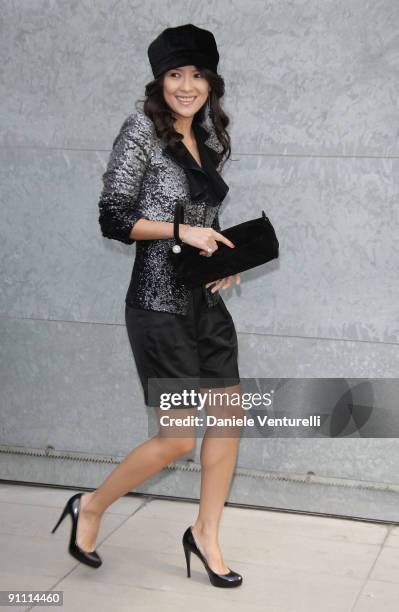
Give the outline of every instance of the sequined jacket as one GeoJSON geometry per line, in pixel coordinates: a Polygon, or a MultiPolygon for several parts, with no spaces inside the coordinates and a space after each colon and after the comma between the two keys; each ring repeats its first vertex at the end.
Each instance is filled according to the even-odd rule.
{"type": "MultiPolygon", "coordinates": [[[[102,234],[106,238],[117,240],[129,245],[136,241],[136,253],[130,282],[125,299],[126,304],[141,308],[187,315],[190,290],[177,279],[173,266],[168,257],[168,252],[175,243],[175,239],[133,240],[130,236],[131,229],[140,218],[157,221],[173,222],[176,202],[180,200],[184,207],[184,222],[194,226],[211,227],[220,231],[219,208],[229,188],[220,175],[217,154],[223,148],[213,128],[206,122],[192,124],[201,159],[201,167],[183,143],[179,143],[181,155],[176,155],[156,134],[154,123],[143,111],[137,110],[125,119],[114,141],[106,170],[102,176],[103,187],[99,202],[99,222],[102,234]]],[[[211,293],[210,289],[203,286],[207,307],[213,307],[220,299],[219,292],[211,293]]]]}

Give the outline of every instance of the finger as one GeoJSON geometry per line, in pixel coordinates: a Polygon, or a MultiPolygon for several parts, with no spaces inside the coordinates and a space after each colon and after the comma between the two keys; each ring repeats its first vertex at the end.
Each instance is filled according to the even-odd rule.
{"type": "Polygon", "coordinates": [[[205,256],[211,257],[218,249],[217,243],[215,242],[212,243],[214,244],[210,244],[206,249],[207,250],[202,250],[201,253],[205,253],[207,255],[205,256]],[[211,249],[210,251],[207,249],[211,249]]]}
{"type": "Polygon", "coordinates": [[[213,288],[212,286],[211,292],[214,293],[219,289],[220,289],[223,281],[223,278],[222,280],[217,282],[214,286],[213,288]]]}
{"type": "Polygon", "coordinates": [[[219,279],[216,281],[212,281],[206,284],[205,286],[207,287],[215,283],[217,284],[215,286],[220,288],[226,280],[228,280],[229,277],[224,277],[226,278],[219,279]]]}
{"type": "Polygon", "coordinates": [[[234,243],[220,233],[215,231],[216,237],[215,235],[215,240],[223,243],[232,248],[233,248],[235,247],[234,243]]]}
{"type": "Polygon", "coordinates": [[[218,281],[212,281],[205,284],[206,289],[207,288],[211,285],[217,282],[218,283],[224,283],[222,282],[226,281],[225,287],[223,288],[228,288],[236,277],[238,278],[238,282],[240,280],[239,277],[239,275],[231,275],[228,277],[226,277],[222,279],[218,279],[218,281]]]}

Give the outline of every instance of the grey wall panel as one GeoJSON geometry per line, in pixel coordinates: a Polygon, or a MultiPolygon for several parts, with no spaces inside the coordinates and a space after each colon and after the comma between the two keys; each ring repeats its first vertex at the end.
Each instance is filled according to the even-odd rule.
{"type": "MultiPolygon", "coordinates": [[[[0,318],[1,354],[2,425],[0,443],[39,448],[50,446],[57,450],[123,456],[154,430],[155,420],[150,409],[144,407],[142,395],[124,325],[0,318]]],[[[263,439],[241,438],[239,466],[260,470],[305,473],[310,470],[319,475],[363,480],[367,477],[378,482],[398,482],[399,462],[398,441],[389,439],[263,439]]],[[[361,377],[362,357],[352,343],[344,343],[337,352],[334,341],[311,341],[297,338],[295,349],[291,339],[275,337],[258,337],[252,334],[239,334],[241,377],[258,376],[272,378],[296,376],[296,365],[286,361],[285,356],[294,352],[303,357],[302,377],[361,377]],[[258,367],[254,368],[246,358],[255,354],[260,355],[258,367]],[[330,346],[324,367],[320,355],[325,356],[326,344],[330,346]],[[254,347],[255,338],[259,344],[254,347]]],[[[387,345],[376,344],[366,347],[374,356],[373,377],[383,376],[385,364],[399,359],[387,345]]],[[[298,397],[298,414],[304,408],[298,397]]],[[[200,443],[195,458],[199,460],[200,443]]],[[[382,391],[381,404],[385,398],[382,391]]],[[[361,343],[361,350],[367,343],[361,343]]]]}
{"type": "Polygon", "coordinates": [[[303,0],[285,1],[257,0],[216,2],[211,7],[192,1],[149,0],[144,4],[127,0],[111,3],[106,0],[70,0],[56,3],[40,0],[14,2],[3,0],[2,6],[3,29],[1,43],[3,61],[2,86],[8,95],[1,100],[8,120],[1,127],[1,140],[6,144],[107,149],[118,121],[144,92],[143,87],[152,77],[146,54],[148,44],[164,27],[191,22],[214,30],[221,53],[220,71],[226,81],[226,102],[232,117],[232,131],[236,151],[247,153],[370,155],[398,154],[398,132],[391,127],[397,122],[399,96],[397,38],[399,6],[395,0],[303,0]]]}
{"type": "Polygon", "coordinates": [[[133,264],[135,249],[102,237],[98,220],[98,203],[101,187],[101,176],[105,169],[107,154],[103,157],[95,152],[40,149],[5,148],[0,151],[3,210],[2,232],[6,277],[1,296],[1,313],[11,316],[72,321],[120,322],[123,303],[133,264]]]}
{"type": "MultiPolygon", "coordinates": [[[[399,312],[396,305],[399,292],[399,248],[394,228],[399,226],[399,208],[393,202],[399,198],[398,161],[376,160],[299,159],[242,157],[229,164],[224,176],[232,188],[223,205],[221,217],[222,227],[259,215],[265,209],[276,229],[280,242],[280,259],[242,274],[242,285],[226,292],[239,331],[294,336],[397,343],[399,336],[399,312]],[[248,176],[253,187],[247,191],[248,176]]],[[[103,238],[100,232],[97,203],[101,187],[101,175],[105,168],[107,153],[21,149],[7,148],[0,151],[4,209],[2,228],[6,280],[0,303],[1,312],[9,315],[70,320],[118,322],[130,278],[136,248],[103,238]]]]}
{"type": "Polygon", "coordinates": [[[148,421],[125,327],[120,325],[26,319],[2,319],[0,320],[1,346],[1,444],[10,444],[37,448],[51,446],[56,449],[123,456],[147,436],[148,421]]]}
{"type": "MultiPolygon", "coordinates": [[[[249,333],[241,333],[239,346],[240,372],[243,377],[252,377],[333,378],[369,378],[396,378],[399,370],[399,353],[397,345],[393,343],[379,343],[338,340],[332,340],[321,338],[307,338],[249,333]]],[[[232,307],[226,299],[228,306],[232,312],[234,300],[232,298],[232,307]]]]}
{"type": "MultiPolygon", "coordinates": [[[[282,252],[278,261],[242,274],[242,285],[222,293],[239,331],[240,370],[243,377],[396,377],[398,372],[398,174],[398,36],[399,5],[392,0],[368,1],[219,2],[210,8],[194,2],[151,1],[142,3],[75,0],[59,3],[36,0],[29,2],[2,2],[3,29],[0,44],[2,52],[0,150],[2,283],[0,297],[1,369],[1,442],[5,448],[46,448],[87,453],[90,457],[123,455],[148,435],[149,424],[124,325],[123,308],[136,248],[101,238],[97,207],[103,173],[114,137],[152,76],[146,55],[148,43],[163,27],[191,22],[214,30],[221,53],[220,71],[226,82],[225,107],[230,116],[233,155],[224,172],[231,189],[222,210],[222,228],[257,215],[264,209],[276,228],[282,252]]],[[[396,440],[384,439],[241,440],[238,469],[258,470],[265,480],[238,478],[232,493],[234,500],[325,512],[326,506],[306,479],[297,483],[295,475],[310,472],[329,480],[322,497],[338,512],[393,518],[392,495],[396,495],[398,452],[396,440]],[[273,473],[282,471],[289,480],[272,480],[273,473]],[[346,496],[344,483],[352,478],[355,484],[346,496]]],[[[65,463],[38,458],[36,463],[27,455],[2,454],[4,477],[73,485],[76,473],[80,484],[95,487],[101,470],[69,472],[65,463]]],[[[189,473],[168,480],[169,491],[193,495],[189,473]]],[[[165,491],[161,478],[145,486],[153,492],[165,491]]],[[[192,457],[199,462],[199,446],[192,457]]]]}
{"type": "Polygon", "coordinates": [[[399,183],[397,179],[397,160],[284,157],[252,156],[240,156],[231,162],[226,177],[232,188],[222,210],[222,227],[256,216],[264,209],[274,225],[280,242],[280,259],[243,273],[239,299],[231,300],[232,312],[239,322],[239,330],[297,336],[389,342],[398,342],[399,323],[397,301],[399,294],[399,248],[394,227],[399,228],[399,211],[395,203],[399,198],[399,183]]]}

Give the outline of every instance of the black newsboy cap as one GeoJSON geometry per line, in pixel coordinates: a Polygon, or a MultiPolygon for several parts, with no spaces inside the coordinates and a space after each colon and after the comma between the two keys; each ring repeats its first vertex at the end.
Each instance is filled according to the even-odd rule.
{"type": "Polygon", "coordinates": [[[154,78],[158,78],[162,73],[173,68],[186,65],[194,65],[199,68],[204,67],[211,69],[216,73],[219,59],[219,55],[214,35],[210,31],[203,29],[191,24],[187,24],[171,28],[167,28],[152,41],[148,48],[148,56],[151,66],[154,78]]]}

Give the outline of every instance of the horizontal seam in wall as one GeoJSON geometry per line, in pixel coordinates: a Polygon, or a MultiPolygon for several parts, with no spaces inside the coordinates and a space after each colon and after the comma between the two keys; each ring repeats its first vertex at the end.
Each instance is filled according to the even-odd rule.
{"type": "MultiPolygon", "coordinates": [[[[304,158],[349,159],[399,159],[399,154],[380,155],[376,154],[334,154],[312,153],[282,153],[278,152],[268,153],[259,152],[251,153],[240,153],[238,152],[231,155],[229,159],[230,162],[239,161],[239,157],[248,157],[252,156],[259,157],[287,157],[304,158]],[[233,158],[237,156],[237,160],[233,158]]],[[[98,153],[105,153],[109,154],[112,150],[108,149],[93,149],[73,147],[59,147],[28,145],[0,145],[0,148],[5,150],[10,149],[27,149],[38,150],[83,152],[98,153]]]]}
{"type": "MultiPolygon", "coordinates": [[[[378,345],[397,346],[399,342],[394,342],[358,339],[326,337],[319,337],[281,334],[265,333],[246,331],[241,331],[236,327],[238,335],[246,335],[273,338],[273,337],[277,338],[296,339],[314,341],[314,340],[334,342],[358,343],[362,343],[378,345]]],[[[125,323],[90,322],[92,321],[76,321],[52,319],[42,319],[30,317],[8,317],[1,314],[0,320],[20,321],[30,321],[52,323],[60,323],[82,325],[90,325],[113,326],[125,327],[125,323]]]]}

